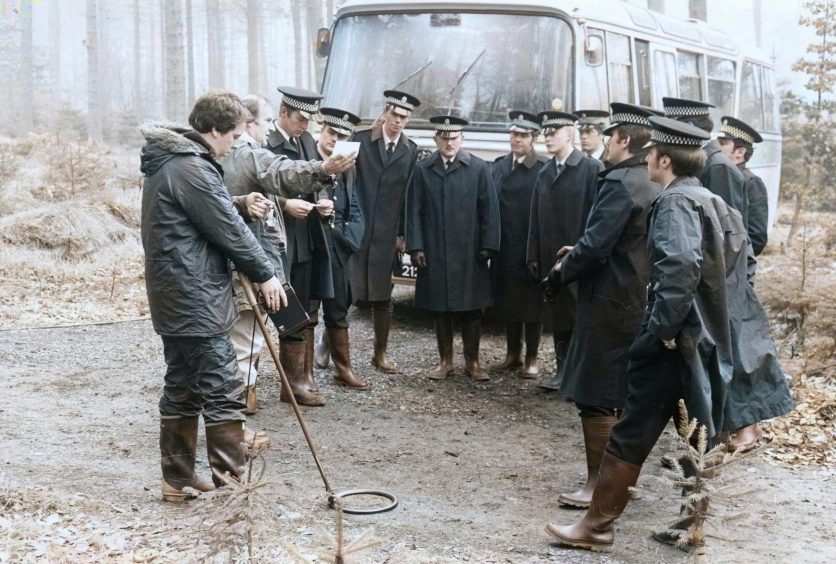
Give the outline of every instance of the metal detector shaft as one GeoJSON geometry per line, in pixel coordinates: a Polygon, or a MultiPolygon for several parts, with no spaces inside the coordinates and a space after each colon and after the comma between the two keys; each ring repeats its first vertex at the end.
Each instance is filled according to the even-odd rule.
{"type": "Polygon", "coordinates": [[[264,320],[260,314],[256,298],[252,290],[251,282],[246,275],[239,271],[238,273],[247,301],[253,309],[257,321],[280,377],[282,385],[289,391],[288,395],[293,410],[296,416],[308,446],[320,475],[329,498],[329,504],[333,503],[333,492],[321,466],[316,450],[305,421],[293,394],[288,380],[281,364],[277,350],[264,320]]]}

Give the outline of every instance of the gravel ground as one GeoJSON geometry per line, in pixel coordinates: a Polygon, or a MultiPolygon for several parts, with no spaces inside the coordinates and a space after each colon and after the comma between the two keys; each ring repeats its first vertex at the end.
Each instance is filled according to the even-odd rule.
{"type": "MultiPolygon", "coordinates": [[[[403,371],[394,377],[376,373],[369,365],[372,335],[369,311],[352,310],[352,349],[355,367],[374,387],[365,393],[334,386],[327,370],[316,371],[328,405],[322,408],[303,408],[326,474],[334,488],[367,487],[391,490],[401,502],[392,513],[344,518],[349,540],[371,530],[380,543],[356,556],[355,562],[682,562],[688,555],[650,540],[648,532],[673,519],[679,510],[674,487],[653,478],[662,475],[657,456],[672,441],[667,434],[644,469],[639,484],[641,498],[631,502],[618,524],[615,551],[610,555],[597,555],[551,546],[543,529],[546,522],[570,523],[582,513],[557,507],[557,495],[577,485],[585,471],[579,422],[572,404],[513,374],[491,371],[491,382],[474,384],[463,375],[460,340],[456,342],[456,373],[447,381],[433,382],[423,377],[437,359],[431,319],[410,306],[406,291],[400,289],[390,352],[403,371]]],[[[176,505],[159,502],[158,401],[164,368],[160,341],[147,320],[105,325],[0,332],[0,364],[7,388],[0,402],[0,561],[153,562],[197,560],[202,549],[183,548],[201,536],[189,520],[208,500],[176,505]]],[[[708,562],[832,562],[836,556],[834,469],[779,467],[758,453],[727,468],[725,478],[729,485],[708,532],[708,562]]],[[[259,412],[248,424],[270,431],[274,445],[265,453],[267,485],[257,494],[268,510],[254,544],[267,562],[311,559],[324,542],[321,531],[334,531],[334,514],[324,503],[323,486],[290,408],[278,402],[277,377],[269,359],[263,358],[259,412]]],[[[496,365],[505,353],[499,325],[487,325],[482,347],[483,363],[496,365]]],[[[551,342],[543,343],[543,368],[552,367],[551,342]]],[[[200,443],[199,471],[209,476],[200,443]]]]}

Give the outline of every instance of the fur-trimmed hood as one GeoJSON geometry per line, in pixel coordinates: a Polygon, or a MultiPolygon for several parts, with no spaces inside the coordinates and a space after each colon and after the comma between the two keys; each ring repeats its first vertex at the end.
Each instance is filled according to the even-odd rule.
{"type": "Polygon", "coordinates": [[[194,134],[193,130],[187,126],[171,122],[146,122],[138,125],[138,131],[145,138],[146,142],[141,151],[141,172],[147,176],[153,174],[164,164],[177,155],[188,154],[199,156],[209,155],[209,149],[191,138],[188,134],[194,134]]]}

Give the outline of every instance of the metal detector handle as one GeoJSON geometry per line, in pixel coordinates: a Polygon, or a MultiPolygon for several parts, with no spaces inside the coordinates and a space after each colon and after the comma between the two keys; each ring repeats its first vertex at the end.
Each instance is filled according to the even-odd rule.
{"type": "MultiPolygon", "coordinates": [[[[277,350],[264,320],[258,313],[258,304],[252,289],[252,283],[244,273],[239,271],[239,275],[247,301],[256,313],[255,318],[262,333],[283,385],[287,391],[291,390],[289,382],[281,364],[277,350]]],[[[291,391],[288,395],[292,408],[298,420],[305,439],[321,477],[328,497],[329,506],[333,507],[334,494],[326,477],[317,455],[316,449],[294,395],[291,391]]]]}

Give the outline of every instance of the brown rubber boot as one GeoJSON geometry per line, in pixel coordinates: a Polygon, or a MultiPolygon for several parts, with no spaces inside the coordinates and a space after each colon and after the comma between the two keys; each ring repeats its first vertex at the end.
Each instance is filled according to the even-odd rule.
{"type": "Polygon", "coordinates": [[[307,389],[304,380],[305,342],[283,340],[280,345],[280,361],[292,389],[288,390],[282,384],[280,395],[280,402],[291,403],[290,392],[294,395],[298,404],[309,406],[322,406],[326,403],[319,393],[314,393],[307,389]]]}
{"type": "Polygon", "coordinates": [[[383,305],[374,304],[373,309],[374,343],[374,353],[371,364],[380,371],[389,374],[394,374],[398,372],[397,366],[389,360],[387,355],[389,334],[391,329],[392,312],[391,307],[391,301],[383,305]]]}
{"type": "Polygon", "coordinates": [[[309,392],[319,393],[319,388],[314,376],[314,346],[315,336],[314,326],[309,326],[304,330],[305,344],[304,369],[303,371],[304,377],[304,383],[309,392]]]}
{"type": "Polygon", "coordinates": [[[521,377],[525,379],[536,379],[539,374],[538,357],[538,353],[542,329],[542,323],[536,322],[525,322],[525,344],[526,348],[524,365],[521,377]]]}
{"type": "Polygon", "coordinates": [[[689,529],[693,526],[696,518],[696,512],[700,513],[703,520],[708,511],[710,501],[706,498],[696,502],[697,507],[697,512],[692,509],[688,508],[683,510],[684,515],[663,530],[652,533],[651,537],[658,542],[668,545],[674,546],[686,552],[695,551],[699,554],[703,553],[705,545],[705,540],[704,535],[697,533],[694,538],[689,539],[685,542],[681,542],[681,539],[688,534],[689,529]]]}
{"type": "Polygon", "coordinates": [[[327,328],[327,339],[331,343],[332,351],[332,357],[334,361],[335,369],[335,379],[346,386],[360,390],[368,389],[368,384],[363,380],[355,375],[351,367],[350,356],[349,335],[348,328],[336,327],[338,328],[327,328]]]}
{"type": "Polygon", "coordinates": [[[503,362],[499,364],[496,368],[500,370],[515,370],[523,366],[522,355],[522,344],[523,322],[513,322],[509,321],[505,323],[506,331],[506,356],[503,362]]]}
{"type": "Polygon", "coordinates": [[[226,483],[225,479],[240,479],[247,461],[244,425],[242,421],[227,421],[205,424],[208,461],[213,474],[213,481],[217,487],[223,487],[226,483]]]}
{"type": "Polygon", "coordinates": [[[438,367],[427,375],[429,379],[436,380],[442,380],[447,378],[453,367],[453,320],[451,315],[447,314],[437,314],[435,321],[436,336],[440,362],[438,367]]]}
{"type": "Polygon", "coordinates": [[[485,381],[490,379],[482,368],[479,359],[479,348],[481,332],[481,316],[474,316],[471,318],[465,318],[462,322],[462,334],[463,348],[465,360],[465,370],[467,375],[474,380],[479,381],[485,381]]]}
{"type": "Polygon", "coordinates": [[[327,331],[324,329],[316,341],[315,346],[314,359],[316,368],[323,369],[328,369],[331,359],[331,354],[329,341],[327,331]]]}
{"type": "Polygon", "coordinates": [[[245,387],[245,408],[244,413],[247,415],[252,415],[256,414],[258,409],[257,404],[257,400],[256,389],[255,384],[245,387]]]}
{"type": "Polygon", "coordinates": [[[614,540],[613,522],[620,516],[627,504],[630,496],[629,488],[636,484],[642,466],[626,462],[605,451],[599,471],[599,479],[595,488],[589,508],[581,520],[573,525],[559,526],[549,523],[545,529],[559,544],[599,552],[612,552],[614,540]]]}
{"type": "Polygon", "coordinates": [[[198,422],[198,416],[192,417],[160,417],[160,443],[162,476],[161,485],[162,500],[167,501],[180,502],[191,498],[182,490],[187,487],[202,492],[207,492],[215,489],[212,484],[199,478],[195,472],[195,468],[198,422]]]}
{"type": "Polygon", "coordinates": [[[617,421],[616,416],[605,416],[601,417],[581,417],[583,430],[587,464],[587,481],[581,489],[573,493],[561,494],[558,499],[559,504],[580,508],[588,508],[592,499],[592,495],[598,480],[599,469],[606,445],[609,439],[611,429],[617,421]]]}

